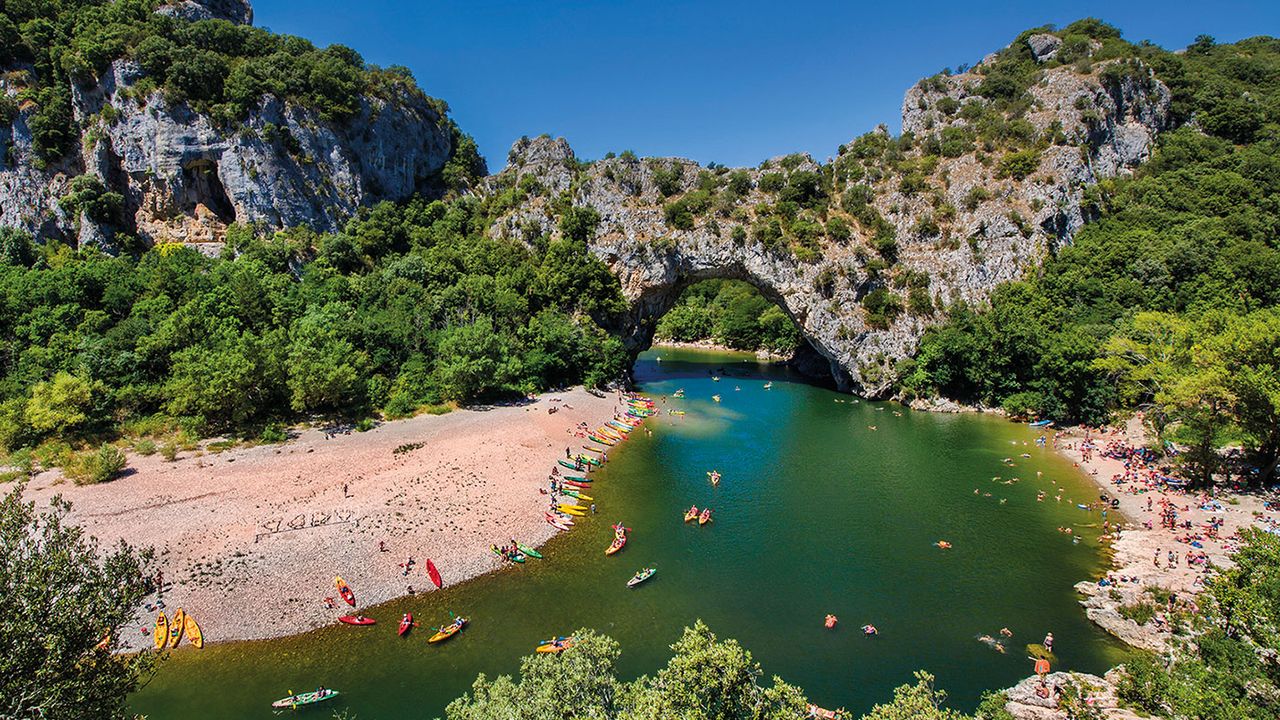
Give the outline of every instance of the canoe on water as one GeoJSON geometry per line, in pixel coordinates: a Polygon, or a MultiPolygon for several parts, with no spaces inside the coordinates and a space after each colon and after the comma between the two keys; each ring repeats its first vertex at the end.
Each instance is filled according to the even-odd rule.
{"type": "Polygon", "coordinates": [[[335,576],[334,584],[343,600],[353,607],[356,605],[354,594],[348,584],[339,576],[335,576]]]}
{"type": "Polygon", "coordinates": [[[627,588],[632,588],[652,577],[656,572],[656,568],[645,568],[635,574],[627,583],[627,588]]]}
{"type": "Polygon", "coordinates": [[[338,618],[340,622],[351,625],[360,626],[370,626],[376,624],[375,620],[367,617],[346,615],[338,618]]]}
{"type": "Polygon", "coordinates": [[[540,644],[535,648],[535,652],[557,654],[572,647],[576,642],[576,638],[571,636],[569,637],[561,637],[546,641],[540,644]]]}
{"type": "Polygon", "coordinates": [[[526,555],[538,559],[542,559],[543,555],[533,548],[523,543],[517,542],[516,545],[519,550],[526,555]]]}
{"type": "Polygon", "coordinates": [[[698,507],[694,506],[685,512],[684,517],[684,522],[690,522],[698,517],[699,512],[698,507]]]}
{"type": "Polygon", "coordinates": [[[438,589],[442,588],[442,581],[440,573],[432,561],[428,558],[427,563],[427,573],[432,582],[436,585],[438,589]]]}
{"type": "Polygon", "coordinates": [[[294,695],[276,701],[271,704],[273,708],[281,709],[288,708],[295,708],[301,706],[309,705],[332,699],[340,694],[337,690],[326,689],[322,692],[316,691],[294,695]]]}
{"type": "Polygon", "coordinates": [[[185,617],[185,613],[182,608],[178,608],[170,620],[170,624],[169,639],[168,643],[170,648],[176,648],[180,642],[183,636],[185,617]]]}
{"type": "Polygon", "coordinates": [[[413,624],[413,618],[411,613],[406,613],[402,618],[398,630],[398,635],[402,637],[408,633],[413,624]]]}
{"type": "Polygon", "coordinates": [[[198,649],[204,648],[204,641],[202,632],[198,624],[192,615],[188,613],[184,615],[184,626],[187,639],[189,643],[198,649]]]}
{"type": "Polygon", "coordinates": [[[467,622],[467,618],[458,617],[449,625],[439,628],[437,632],[428,639],[428,643],[436,643],[448,639],[458,633],[467,622]]]}
{"type": "Polygon", "coordinates": [[[711,509],[707,508],[703,510],[698,519],[699,525],[704,525],[711,520],[711,509]]]}
{"type": "Polygon", "coordinates": [[[605,554],[610,555],[614,554],[623,548],[627,544],[626,528],[619,524],[616,524],[612,526],[615,531],[615,537],[610,546],[606,549],[605,554]]]}
{"type": "Polygon", "coordinates": [[[159,612],[157,618],[153,635],[155,648],[158,651],[166,647],[169,639],[170,627],[169,623],[164,612],[159,612]]]}

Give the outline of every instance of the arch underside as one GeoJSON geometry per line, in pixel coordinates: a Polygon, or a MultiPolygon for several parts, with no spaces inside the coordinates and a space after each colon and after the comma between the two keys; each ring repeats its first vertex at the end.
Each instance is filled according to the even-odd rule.
{"type": "Polygon", "coordinates": [[[629,308],[621,328],[615,328],[633,358],[652,347],[657,326],[662,317],[674,308],[681,296],[690,287],[706,280],[734,280],[746,282],[758,291],[764,298],[780,308],[799,330],[803,342],[789,363],[797,371],[811,378],[833,384],[842,391],[852,390],[855,384],[843,367],[806,326],[807,308],[803,303],[789,302],[788,297],[771,283],[756,276],[738,262],[719,265],[695,267],[674,273],[663,282],[645,284],[629,300],[629,308]]]}

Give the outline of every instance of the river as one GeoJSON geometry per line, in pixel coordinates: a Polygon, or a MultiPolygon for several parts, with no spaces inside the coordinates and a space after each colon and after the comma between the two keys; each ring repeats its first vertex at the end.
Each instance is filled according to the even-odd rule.
{"type": "Polygon", "coordinates": [[[468,689],[477,674],[513,673],[538,640],[586,625],[621,642],[620,670],[627,678],[654,671],[665,663],[682,629],[701,617],[719,636],[738,639],[771,674],[803,687],[813,703],[864,712],[921,668],[933,672],[957,709],[972,710],[983,690],[1008,686],[1032,671],[1024,646],[1053,631],[1060,667],[1098,673],[1124,657],[1122,646],[1087,621],[1071,586],[1103,570],[1098,513],[1076,508],[1098,492],[1069,462],[1034,444],[1037,431],[994,417],[913,412],[894,404],[867,402],[801,382],[786,369],[759,364],[752,355],[662,348],[641,355],[635,370],[641,391],[688,415],[663,414],[613,452],[590,491],[601,512],[547,544],[545,556],[441,591],[372,608],[376,628],[329,627],[284,639],[220,644],[174,652],[154,679],[132,699],[132,709],[152,719],[271,717],[270,700],[323,684],[343,693],[314,717],[342,709],[363,720],[439,717],[447,703],[468,689]],[[447,622],[451,610],[472,620],[459,638],[428,646],[424,625],[447,622]],[[604,556],[616,520],[633,529],[629,546],[613,557],[604,556]],[[1003,627],[1015,632],[1004,655],[976,639],[1003,627]],[[714,520],[703,528],[681,519],[690,504],[713,508],[714,520]],[[425,624],[406,639],[395,637],[395,624],[405,610],[425,624]],[[658,567],[654,579],[630,591],[624,583],[639,567],[658,567]],[[723,474],[720,487],[712,487],[705,474],[715,468],[723,474]],[[873,623],[881,635],[867,639],[857,628],[873,623]],[[828,612],[841,619],[835,631],[822,626],[828,612]],[[668,398],[683,387],[685,400],[668,398]]]}

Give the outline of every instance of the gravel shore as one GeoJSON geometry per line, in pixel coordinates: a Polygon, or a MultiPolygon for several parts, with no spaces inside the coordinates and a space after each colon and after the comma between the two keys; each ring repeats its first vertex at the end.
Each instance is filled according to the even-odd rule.
{"type": "MultiPolygon", "coordinates": [[[[597,397],[579,388],[515,405],[461,410],[385,423],[365,433],[305,428],[290,442],[209,453],[184,453],[175,461],[131,455],[125,476],[97,486],[74,486],[54,471],[36,476],[26,492],[39,506],[58,493],[75,504],[71,519],[109,546],[122,539],[138,547],[155,547],[165,585],[163,599],[170,610],[181,606],[199,621],[208,642],[281,637],[331,623],[348,607],[339,600],[337,610],[326,608],[323,598],[337,595],[332,580],[339,574],[351,584],[361,608],[404,596],[411,584],[416,591],[435,590],[425,573],[427,559],[434,560],[447,587],[499,567],[488,547],[513,537],[536,546],[557,532],[544,520],[546,476],[565,448],[582,444],[572,433],[579,422],[600,426],[620,407],[617,395],[597,397]],[[401,565],[411,556],[416,561],[406,576],[401,565]]],[[[141,607],[137,626],[121,638],[127,648],[149,647],[153,614],[141,607]]]]}

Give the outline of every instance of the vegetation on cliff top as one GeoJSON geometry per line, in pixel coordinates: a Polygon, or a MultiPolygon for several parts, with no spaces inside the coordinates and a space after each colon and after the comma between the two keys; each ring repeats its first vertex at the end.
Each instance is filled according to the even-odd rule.
{"type": "MultiPolygon", "coordinates": [[[[32,103],[34,112],[29,123],[38,162],[53,163],[76,149],[82,133],[71,109],[72,84],[93,84],[117,59],[130,59],[142,66],[143,80],[126,90],[141,100],[159,90],[171,106],[183,103],[225,125],[243,119],[267,94],[316,111],[321,117],[339,122],[357,113],[364,95],[392,99],[404,93],[426,98],[455,135],[455,152],[466,156],[454,173],[475,161],[475,146],[446,118],[447,104],[423,95],[407,68],[396,66],[384,69],[367,64],[355,50],[337,44],[321,49],[304,39],[217,19],[189,21],[154,12],[161,0],[26,0],[5,3],[0,10],[0,68],[19,68],[19,103],[32,103]]],[[[12,115],[13,106],[0,111],[0,120],[12,115]]]]}
{"type": "Polygon", "coordinates": [[[902,389],[909,395],[940,394],[964,401],[1001,405],[1014,414],[1100,424],[1115,410],[1143,409],[1159,440],[1177,441],[1190,449],[1182,456],[1195,479],[1205,481],[1217,466],[1217,448],[1234,440],[1253,450],[1261,479],[1274,470],[1280,444],[1280,206],[1280,41],[1262,37],[1222,46],[1203,36],[1182,55],[1137,45],[1136,51],[1172,89],[1176,120],[1193,123],[1163,135],[1152,159],[1133,178],[1106,181],[1090,192],[1090,210],[1098,217],[1030,278],[998,288],[985,310],[952,304],[947,321],[925,334],[916,358],[899,367],[902,389]]]}

